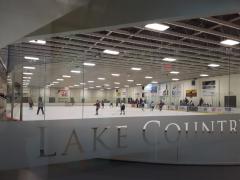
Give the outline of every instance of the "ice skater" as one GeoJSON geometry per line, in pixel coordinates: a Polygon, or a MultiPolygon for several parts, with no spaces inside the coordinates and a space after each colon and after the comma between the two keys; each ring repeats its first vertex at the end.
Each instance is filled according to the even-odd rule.
{"type": "Polygon", "coordinates": [[[42,97],[39,97],[38,102],[38,106],[37,115],[38,115],[40,110],[41,110],[43,115],[44,115],[43,104],[43,102],[42,97]]]}
{"type": "Polygon", "coordinates": [[[151,112],[152,111],[153,111],[155,106],[154,102],[152,101],[150,105],[151,112]]]}
{"type": "Polygon", "coordinates": [[[102,100],[101,103],[102,109],[104,109],[104,100],[102,100]]]}
{"type": "Polygon", "coordinates": [[[33,110],[31,109],[33,109],[33,104],[34,106],[32,98],[30,96],[29,98],[29,109],[33,110]]]}
{"type": "Polygon", "coordinates": [[[123,102],[120,106],[121,113],[119,114],[122,115],[122,114],[125,115],[125,104],[123,102]]]}
{"type": "Polygon", "coordinates": [[[142,109],[143,112],[144,110],[145,104],[144,100],[143,102],[142,100],[140,105],[142,109]]]}
{"type": "Polygon", "coordinates": [[[113,104],[114,103],[110,102],[109,106],[113,108],[113,104]]]}
{"type": "Polygon", "coordinates": [[[95,105],[96,107],[96,115],[98,115],[98,112],[100,108],[100,104],[99,100],[97,100],[95,105]]]}
{"type": "Polygon", "coordinates": [[[164,103],[161,99],[159,105],[159,109],[161,112],[164,105],[164,103]]]}

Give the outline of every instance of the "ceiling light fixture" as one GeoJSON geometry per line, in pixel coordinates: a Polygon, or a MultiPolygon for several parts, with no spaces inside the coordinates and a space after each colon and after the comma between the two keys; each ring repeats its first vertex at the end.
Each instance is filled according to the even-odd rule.
{"type": "Polygon", "coordinates": [[[105,80],[105,78],[99,77],[98,80],[105,80]]]}
{"type": "Polygon", "coordinates": [[[179,79],[175,78],[171,79],[174,81],[179,81],[179,79]]]}
{"type": "Polygon", "coordinates": [[[45,45],[46,43],[46,41],[44,40],[30,40],[29,42],[31,43],[45,45]]]}
{"type": "Polygon", "coordinates": [[[111,86],[108,84],[104,84],[104,86],[109,87],[107,86],[111,86]]]}
{"type": "Polygon", "coordinates": [[[33,75],[33,73],[25,72],[23,72],[23,75],[33,75]]]}
{"type": "Polygon", "coordinates": [[[167,57],[162,59],[163,61],[172,62],[176,61],[176,59],[175,58],[171,58],[167,57]]]}
{"type": "Polygon", "coordinates": [[[138,86],[142,86],[142,84],[135,84],[138,86]]]}
{"type": "Polygon", "coordinates": [[[77,73],[78,74],[82,72],[78,70],[77,70],[71,70],[71,73],[77,73]]]}
{"type": "Polygon", "coordinates": [[[100,88],[102,86],[96,86],[96,88],[100,88]]]}
{"type": "Polygon", "coordinates": [[[119,74],[111,74],[112,76],[119,77],[121,75],[119,74]]]}
{"type": "Polygon", "coordinates": [[[59,81],[64,81],[64,79],[60,79],[62,78],[58,79],[55,80],[59,81]]]}
{"type": "Polygon", "coordinates": [[[30,70],[37,69],[35,67],[25,66],[22,68],[27,69],[32,69],[30,70]]]}
{"type": "Polygon", "coordinates": [[[172,71],[169,73],[174,74],[179,74],[179,72],[177,71],[172,71]]]}
{"type": "Polygon", "coordinates": [[[88,81],[88,83],[94,83],[94,81],[88,81]]]}
{"type": "Polygon", "coordinates": [[[200,74],[201,77],[208,77],[210,75],[206,74],[200,74]]]}
{"type": "Polygon", "coordinates": [[[231,46],[238,45],[240,42],[234,40],[228,39],[220,42],[220,43],[224,45],[231,46]]]}
{"type": "Polygon", "coordinates": [[[39,60],[39,58],[37,57],[25,56],[24,59],[29,60],[39,60]]]}
{"type": "Polygon", "coordinates": [[[129,82],[134,82],[134,80],[126,80],[129,82]]]}
{"type": "Polygon", "coordinates": [[[121,83],[117,82],[114,82],[114,84],[119,85],[121,83]]]}
{"type": "Polygon", "coordinates": [[[88,63],[86,62],[82,64],[85,66],[95,66],[95,64],[93,63],[88,63]]]}
{"type": "Polygon", "coordinates": [[[132,67],[131,70],[139,71],[143,69],[136,67],[132,67]]]}
{"type": "Polygon", "coordinates": [[[170,28],[169,26],[157,23],[153,23],[145,25],[145,28],[158,31],[164,31],[170,28]]]}
{"type": "Polygon", "coordinates": [[[87,83],[80,83],[80,85],[85,85],[87,83]]]}
{"type": "Polygon", "coordinates": [[[63,78],[71,78],[71,76],[67,75],[62,75],[63,78]]]}
{"type": "Polygon", "coordinates": [[[107,49],[103,51],[103,53],[113,55],[118,55],[119,53],[119,51],[116,51],[107,49]]]}
{"type": "Polygon", "coordinates": [[[31,77],[23,77],[23,79],[31,79],[31,77]]]}
{"type": "Polygon", "coordinates": [[[152,77],[150,76],[145,76],[145,79],[152,79],[152,77]]]}
{"type": "Polygon", "coordinates": [[[207,66],[212,67],[219,67],[221,65],[215,64],[210,64],[207,66]]]}
{"type": "Polygon", "coordinates": [[[74,87],[79,87],[79,85],[75,84],[74,87]]]}
{"type": "Polygon", "coordinates": [[[153,81],[150,83],[154,84],[158,84],[158,82],[157,81],[153,81]]]}

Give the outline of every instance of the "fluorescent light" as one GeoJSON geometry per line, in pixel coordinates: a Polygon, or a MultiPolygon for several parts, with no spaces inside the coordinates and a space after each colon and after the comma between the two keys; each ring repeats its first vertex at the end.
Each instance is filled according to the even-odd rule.
{"type": "Polygon", "coordinates": [[[30,80],[28,79],[23,79],[23,82],[30,82],[30,80]]]}
{"type": "Polygon", "coordinates": [[[142,69],[140,68],[135,67],[131,68],[132,70],[139,71],[142,69]]]}
{"type": "Polygon", "coordinates": [[[108,54],[114,55],[118,55],[120,53],[117,51],[107,49],[103,51],[103,53],[108,54]]]}
{"type": "Polygon", "coordinates": [[[55,79],[58,81],[64,81],[64,79],[55,79]]]}
{"type": "Polygon", "coordinates": [[[146,28],[158,31],[164,31],[170,28],[169,26],[157,23],[151,23],[153,24],[149,24],[145,25],[145,29],[146,28]]]}
{"type": "Polygon", "coordinates": [[[99,77],[98,80],[105,80],[105,78],[99,77]]]}
{"type": "Polygon", "coordinates": [[[221,65],[215,64],[210,64],[207,66],[212,67],[219,67],[221,65]]]}
{"type": "Polygon", "coordinates": [[[79,87],[79,85],[75,84],[74,87],[79,87]]]}
{"type": "Polygon", "coordinates": [[[51,82],[54,84],[58,84],[60,82],[53,81],[55,82],[51,82]]]}
{"type": "Polygon", "coordinates": [[[119,85],[121,83],[117,82],[114,82],[114,84],[119,85]]]}
{"type": "Polygon", "coordinates": [[[119,74],[111,74],[112,76],[119,77],[121,75],[119,74]]]}
{"type": "Polygon", "coordinates": [[[228,39],[220,42],[221,44],[231,46],[238,45],[240,42],[234,40],[228,39]]]}
{"type": "Polygon", "coordinates": [[[69,86],[69,88],[73,88],[75,86],[69,86]]]}
{"type": "Polygon", "coordinates": [[[102,86],[96,86],[96,88],[100,88],[102,86]]]}
{"type": "Polygon", "coordinates": [[[51,83],[50,85],[52,86],[56,84],[51,83]]]}
{"type": "Polygon", "coordinates": [[[142,86],[142,84],[135,84],[138,86],[142,86]]]}
{"type": "Polygon", "coordinates": [[[167,57],[162,59],[163,61],[172,62],[176,61],[176,59],[175,58],[171,58],[167,57]]]}
{"type": "Polygon", "coordinates": [[[123,86],[127,88],[130,86],[128,85],[123,86]]]}
{"type": "Polygon", "coordinates": [[[145,76],[145,79],[152,79],[152,77],[150,76],[145,76]]]}
{"type": "Polygon", "coordinates": [[[90,87],[88,88],[93,89],[95,87],[90,87]]]}
{"type": "Polygon", "coordinates": [[[78,74],[82,72],[78,70],[77,70],[71,70],[71,73],[77,73],[78,74]]]}
{"type": "Polygon", "coordinates": [[[104,84],[104,86],[109,87],[107,86],[111,86],[108,84],[104,84]]]}
{"type": "Polygon", "coordinates": [[[71,78],[71,76],[67,75],[62,75],[63,78],[71,78]]]}
{"type": "Polygon", "coordinates": [[[23,79],[31,79],[31,77],[23,77],[23,79]]]}
{"type": "Polygon", "coordinates": [[[169,73],[174,74],[179,74],[179,72],[177,71],[172,71],[169,73]]]}
{"type": "Polygon", "coordinates": [[[105,89],[111,90],[111,88],[107,88],[105,89]]]}
{"type": "Polygon", "coordinates": [[[134,82],[134,80],[126,80],[129,82],[134,82]]]}
{"type": "Polygon", "coordinates": [[[119,89],[119,87],[115,87],[115,89],[119,89]]]}
{"type": "Polygon", "coordinates": [[[200,74],[201,77],[206,77],[210,75],[204,74],[200,74]]]}
{"type": "Polygon", "coordinates": [[[88,83],[94,83],[94,81],[88,81],[88,83]]]}
{"type": "Polygon", "coordinates": [[[27,69],[37,69],[35,67],[25,66],[22,68],[27,69]]]}
{"type": "Polygon", "coordinates": [[[80,85],[85,85],[87,83],[80,83],[80,85]]]}
{"type": "Polygon", "coordinates": [[[179,81],[179,79],[175,78],[171,79],[174,81],[179,81]]]}
{"type": "Polygon", "coordinates": [[[45,45],[46,43],[46,41],[44,40],[30,40],[29,42],[31,43],[45,45]]]}
{"type": "Polygon", "coordinates": [[[29,60],[39,60],[39,58],[37,57],[25,56],[24,59],[29,60]]]}
{"type": "Polygon", "coordinates": [[[150,83],[154,84],[158,84],[158,82],[157,81],[153,81],[150,83]]]}
{"type": "Polygon", "coordinates": [[[95,64],[93,63],[88,63],[86,62],[82,64],[85,66],[95,66],[95,64]]]}
{"type": "Polygon", "coordinates": [[[25,72],[23,72],[23,75],[33,75],[33,73],[25,72]]]}

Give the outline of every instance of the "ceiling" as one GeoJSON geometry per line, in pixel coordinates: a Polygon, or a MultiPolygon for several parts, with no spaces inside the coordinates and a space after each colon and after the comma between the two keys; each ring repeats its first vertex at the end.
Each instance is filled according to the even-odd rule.
{"type": "Polygon", "coordinates": [[[240,73],[240,45],[229,47],[224,46],[219,43],[223,40],[230,39],[240,41],[240,14],[229,14],[220,16],[202,18],[171,22],[155,22],[170,26],[166,31],[160,32],[144,28],[145,24],[139,24],[138,26],[126,27],[118,29],[107,29],[103,31],[84,33],[70,34],[66,36],[59,36],[48,38],[46,45],[39,45],[26,42],[19,43],[9,46],[10,61],[20,62],[24,65],[35,66],[36,70],[28,70],[34,72],[30,85],[37,86],[42,86],[50,83],[65,74],[72,75],[72,78],[68,79],[56,85],[62,87],[77,84],[91,80],[96,82],[90,85],[86,84],[86,87],[109,84],[113,87],[122,87],[125,85],[135,86],[136,83],[147,84],[153,80],[160,82],[166,82],[176,78],[181,80],[199,78],[199,74],[207,74],[210,76],[216,76],[240,73]],[[102,53],[104,49],[109,49],[119,51],[120,55],[110,55],[102,53]],[[40,61],[30,61],[24,60],[23,56],[30,56],[39,57],[40,61]],[[161,59],[166,57],[172,57],[178,59],[174,62],[166,62],[161,59]],[[91,62],[97,65],[94,67],[83,66],[83,62],[91,62]],[[215,63],[220,65],[220,67],[214,68],[208,68],[209,63],[215,63]],[[82,72],[78,75],[69,72],[73,69],[77,69],[82,72]],[[141,67],[142,71],[133,71],[130,67],[141,67]],[[169,73],[171,71],[179,71],[179,75],[173,75],[169,73]],[[120,77],[114,77],[110,75],[113,73],[119,73],[120,77]],[[103,81],[98,80],[97,77],[103,77],[107,79],[103,81]],[[134,79],[135,82],[127,82],[127,79],[134,79]],[[152,76],[152,79],[145,79],[145,76],[152,76]],[[120,85],[113,84],[120,81],[120,85]]]}

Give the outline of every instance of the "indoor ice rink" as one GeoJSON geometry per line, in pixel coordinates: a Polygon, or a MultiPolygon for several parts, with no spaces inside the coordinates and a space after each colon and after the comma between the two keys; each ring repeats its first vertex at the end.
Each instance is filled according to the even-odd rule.
{"type": "Polygon", "coordinates": [[[6,59],[8,54],[14,64],[10,63],[6,84],[2,83],[2,88],[4,92],[2,104],[6,104],[6,109],[1,111],[3,119],[19,121],[53,120],[99,118],[157,116],[217,115],[240,112],[240,100],[239,81],[240,77],[238,40],[236,27],[228,24],[239,21],[239,14],[228,14],[219,16],[160,23],[156,22],[103,30],[85,33],[81,32],[76,32],[65,35],[54,36],[42,39],[27,39],[22,42],[13,44],[1,50],[2,60],[6,59]]]}

